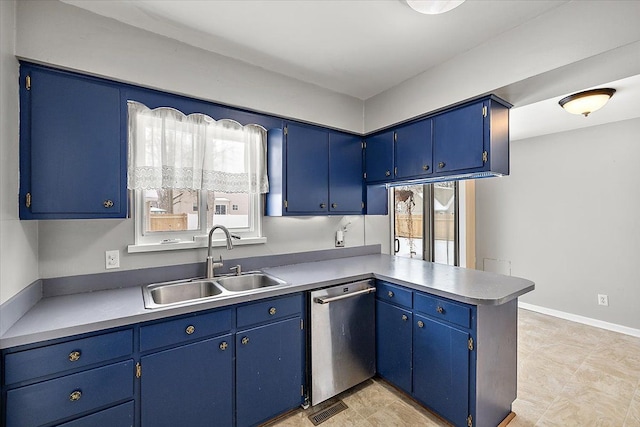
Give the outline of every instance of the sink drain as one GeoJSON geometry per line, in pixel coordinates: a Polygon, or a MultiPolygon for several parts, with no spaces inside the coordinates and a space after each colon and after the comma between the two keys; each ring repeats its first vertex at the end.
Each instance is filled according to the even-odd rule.
{"type": "Polygon", "coordinates": [[[308,419],[312,422],[314,426],[318,425],[339,413],[348,408],[341,400],[335,403],[320,411],[315,414],[309,416],[308,419]]]}

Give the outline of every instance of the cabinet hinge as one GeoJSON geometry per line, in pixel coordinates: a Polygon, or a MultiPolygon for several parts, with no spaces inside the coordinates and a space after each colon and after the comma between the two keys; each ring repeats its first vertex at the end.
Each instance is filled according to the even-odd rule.
{"type": "Polygon", "coordinates": [[[300,329],[303,330],[304,330],[304,320],[302,319],[300,319],[300,329]]]}
{"type": "Polygon", "coordinates": [[[304,385],[301,385],[301,396],[304,396],[304,385]]]}
{"type": "Polygon", "coordinates": [[[397,176],[398,175],[397,171],[397,167],[394,167],[394,176],[397,176]]]}
{"type": "Polygon", "coordinates": [[[473,425],[473,420],[471,415],[470,414],[467,418],[467,425],[468,427],[472,427],[473,425]]]}
{"type": "Polygon", "coordinates": [[[287,208],[288,208],[288,201],[286,200],[284,200],[284,207],[287,208]]]}
{"type": "Polygon", "coordinates": [[[394,132],[393,137],[394,142],[397,142],[397,132],[394,132]]]}
{"type": "Polygon", "coordinates": [[[474,342],[472,337],[468,339],[468,348],[470,351],[474,350],[474,342]]]}
{"type": "Polygon", "coordinates": [[[362,149],[366,149],[366,141],[362,141],[361,144],[362,149]]]}
{"type": "Polygon", "coordinates": [[[137,364],[136,362],[136,378],[140,378],[141,376],[141,365],[139,361],[137,364]]]}
{"type": "Polygon", "coordinates": [[[365,203],[363,202],[361,202],[361,208],[364,209],[365,209],[365,203]]]}
{"type": "Polygon", "coordinates": [[[30,208],[32,201],[32,197],[30,192],[29,191],[26,195],[25,200],[25,204],[27,208],[30,208]]]}
{"type": "Polygon", "coordinates": [[[286,125],[284,128],[284,135],[288,135],[288,128],[286,125]]]}
{"type": "Polygon", "coordinates": [[[27,90],[30,90],[31,86],[31,79],[30,75],[27,75],[25,81],[25,86],[27,90]]]}
{"type": "Polygon", "coordinates": [[[487,111],[487,106],[483,106],[482,113],[483,117],[487,117],[488,109],[487,111]]]}
{"type": "Polygon", "coordinates": [[[488,152],[486,151],[485,150],[482,154],[482,159],[483,163],[486,163],[488,160],[488,152]]]}
{"type": "Polygon", "coordinates": [[[364,179],[368,178],[367,177],[367,175],[366,171],[363,175],[364,179]]]}

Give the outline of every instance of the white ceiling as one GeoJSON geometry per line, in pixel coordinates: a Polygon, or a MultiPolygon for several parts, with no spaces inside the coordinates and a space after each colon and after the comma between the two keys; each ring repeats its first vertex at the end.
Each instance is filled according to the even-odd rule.
{"type": "MultiPolygon", "coordinates": [[[[562,5],[568,1],[467,0],[456,9],[441,15],[423,15],[411,10],[403,0],[94,0],[61,0],[64,2],[173,39],[337,92],[365,100],[433,67],[501,35],[562,5]]],[[[560,110],[557,101],[568,93],[546,93],[544,99],[533,95],[540,95],[540,84],[531,85],[512,99],[504,98],[517,105],[512,110],[511,135],[513,140],[621,120],[640,116],[640,78],[636,77],[613,82],[605,79],[598,87],[615,87],[618,91],[606,107],[588,117],[573,116],[560,110]],[[514,98],[528,98],[525,103],[514,98]]],[[[588,87],[571,87],[572,91],[584,90],[588,87]]],[[[557,72],[552,78],[559,80],[557,72]]]]}

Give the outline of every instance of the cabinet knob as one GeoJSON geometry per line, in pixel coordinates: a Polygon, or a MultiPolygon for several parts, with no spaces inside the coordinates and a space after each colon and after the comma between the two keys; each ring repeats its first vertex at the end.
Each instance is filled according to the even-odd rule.
{"type": "Polygon", "coordinates": [[[72,401],[77,401],[81,399],[82,393],[80,390],[74,390],[69,396],[69,400],[72,401]]]}
{"type": "Polygon", "coordinates": [[[103,203],[104,207],[106,208],[110,208],[114,206],[114,202],[111,200],[105,200],[103,203]]]}
{"type": "Polygon", "coordinates": [[[79,360],[81,355],[81,352],[79,351],[73,351],[68,355],[69,361],[74,362],[79,360]]]}
{"type": "Polygon", "coordinates": [[[443,307],[439,306],[436,309],[436,310],[439,314],[443,314],[444,312],[444,311],[443,307]]]}
{"type": "Polygon", "coordinates": [[[423,328],[424,326],[424,322],[422,321],[418,321],[417,324],[419,328],[423,328]]]}
{"type": "Polygon", "coordinates": [[[223,351],[227,349],[228,347],[228,343],[225,341],[224,341],[220,343],[219,348],[223,351]]]}
{"type": "Polygon", "coordinates": [[[275,315],[276,313],[276,309],[275,307],[271,307],[269,310],[269,314],[271,315],[275,315]]]}
{"type": "Polygon", "coordinates": [[[404,314],[403,314],[401,318],[403,321],[407,321],[408,320],[408,316],[404,314]]]}
{"type": "Polygon", "coordinates": [[[195,327],[193,325],[189,325],[185,330],[186,334],[190,335],[194,333],[195,331],[195,327]]]}
{"type": "Polygon", "coordinates": [[[422,169],[425,171],[428,171],[430,167],[428,166],[430,165],[423,165],[422,169]]]}
{"type": "Polygon", "coordinates": [[[388,296],[389,298],[393,298],[394,297],[394,293],[392,291],[388,291],[388,296]]]}
{"type": "Polygon", "coordinates": [[[391,173],[388,169],[385,173],[385,176],[388,177],[392,174],[391,173]]]}
{"type": "Polygon", "coordinates": [[[336,209],[338,207],[337,203],[332,203],[331,206],[331,208],[336,209]]]}
{"type": "Polygon", "coordinates": [[[446,162],[439,162],[438,165],[439,168],[444,168],[446,164],[444,163],[446,162]]]}
{"type": "Polygon", "coordinates": [[[326,208],[326,204],[325,203],[321,203],[320,206],[321,209],[325,209],[326,208]]]}
{"type": "Polygon", "coordinates": [[[245,337],[242,338],[241,343],[244,345],[248,344],[249,340],[249,338],[245,336],[245,337]]]}

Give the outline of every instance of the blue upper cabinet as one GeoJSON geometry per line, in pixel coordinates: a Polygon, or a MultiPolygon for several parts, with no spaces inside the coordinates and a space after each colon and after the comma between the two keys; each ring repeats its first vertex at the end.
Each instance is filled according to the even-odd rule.
{"type": "Polygon", "coordinates": [[[432,120],[426,119],[403,126],[396,130],[395,145],[395,164],[394,175],[396,179],[402,179],[419,177],[431,174],[433,170],[432,163],[432,120]]]}
{"type": "Polygon", "coordinates": [[[284,129],[270,129],[268,135],[268,169],[270,190],[266,202],[266,214],[272,216],[282,216],[348,214],[362,214],[363,202],[362,152],[361,141],[358,136],[332,131],[323,128],[292,123],[287,123],[284,129]]]}
{"type": "Polygon", "coordinates": [[[366,179],[367,183],[372,182],[378,182],[389,181],[393,179],[394,159],[394,141],[395,131],[387,131],[382,133],[373,135],[365,138],[365,165],[366,179]]]}
{"type": "Polygon", "coordinates": [[[120,90],[117,86],[95,79],[33,66],[21,65],[20,156],[21,181],[20,186],[20,219],[118,218],[125,218],[127,211],[126,182],[126,118],[122,116],[120,90]]]}
{"type": "Polygon", "coordinates": [[[460,107],[436,116],[433,120],[434,160],[435,173],[443,175],[457,175],[461,173],[478,173],[477,177],[509,174],[509,118],[508,111],[509,107],[493,98],[490,98],[460,107]]]}

